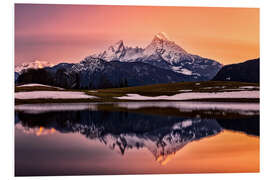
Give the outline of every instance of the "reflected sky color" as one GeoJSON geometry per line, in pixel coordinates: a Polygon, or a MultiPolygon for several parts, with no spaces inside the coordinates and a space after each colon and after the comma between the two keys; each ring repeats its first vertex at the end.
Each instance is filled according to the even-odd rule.
{"type": "Polygon", "coordinates": [[[182,162],[178,161],[172,161],[171,164],[172,167],[178,165],[185,168],[185,172],[204,172],[202,171],[211,172],[259,172],[259,138],[252,136],[247,136],[246,134],[237,132],[229,131],[224,131],[216,136],[207,138],[196,142],[192,142],[176,154],[176,159],[182,160],[182,162]]]}
{"type": "Polygon", "coordinates": [[[189,52],[195,54],[214,59],[224,64],[240,62],[245,60],[259,57],[259,9],[253,8],[218,8],[162,7],[118,6],[72,5],[37,5],[15,4],[15,64],[37,60],[48,61],[53,63],[62,62],[77,62],[81,60],[86,56],[104,49],[122,38],[127,46],[137,46],[144,47],[149,43],[157,32],[165,32],[170,38],[189,52]]]}
{"type": "Polygon", "coordinates": [[[249,136],[243,133],[236,132],[225,130],[217,135],[208,137],[190,143],[174,154],[172,154],[164,161],[160,164],[146,148],[139,149],[131,149],[126,152],[124,156],[113,151],[97,140],[90,140],[76,133],[61,134],[58,132],[41,136],[34,134],[25,134],[20,130],[16,128],[16,156],[21,156],[16,161],[16,169],[17,173],[27,174],[27,173],[43,175],[98,174],[131,174],[154,173],[179,173],[236,172],[259,172],[259,138],[254,136],[249,136]]]}

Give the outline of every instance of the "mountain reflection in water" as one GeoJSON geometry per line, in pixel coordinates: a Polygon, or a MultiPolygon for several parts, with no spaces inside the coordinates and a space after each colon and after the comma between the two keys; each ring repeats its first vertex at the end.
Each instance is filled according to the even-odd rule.
{"type": "MultiPolygon", "coordinates": [[[[259,115],[244,116],[240,115],[236,116],[234,112],[223,117],[219,116],[219,111],[212,111],[212,118],[204,115],[210,113],[207,111],[185,112],[179,113],[183,115],[176,114],[162,114],[150,112],[150,109],[144,108],[139,111],[133,111],[113,106],[108,106],[101,108],[98,105],[97,108],[78,110],[59,110],[39,112],[31,112],[19,110],[15,111],[15,119],[16,129],[26,133],[41,135],[53,135],[54,132],[64,133],[78,133],[90,140],[97,140],[109,148],[124,156],[128,150],[135,149],[139,150],[145,148],[152,153],[157,162],[164,165],[173,157],[175,153],[181,150],[184,146],[193,141],[207,137],[216,135],[225,129],[240,131],[252,135],[259,136],[259,115]]],[[[167,107],[168,112],[173,110],[167,107]]],[[[16,156],[16,160],[21,157],[16,156]]]]}

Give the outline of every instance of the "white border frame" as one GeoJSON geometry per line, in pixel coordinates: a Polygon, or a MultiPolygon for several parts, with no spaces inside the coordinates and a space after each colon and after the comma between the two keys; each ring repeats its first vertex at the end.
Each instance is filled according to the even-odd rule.
{"type": "Polygon", "coordinates": [[[14,174],[14,91],[14,68],[14,3],[26,3],[49,4],[96,4],[103,5],[107,4],[112,5],[137,5],[172,6],[220,7],[243,7],[260,8],[260,32],[261,84],[261,113],[260,118],[261,127],[260,131],[261,157],[261,173],[212,174],[191,174],[169,175],[138,175],[104,176],[69,176],[49,177],[32,177],[18,178],[21,179],[46,179],[59,180],[63,179],[67,180],[72,179],[87,179],[92,178],[96,179],[100,178],[121,179],[153,178],[158,179],[171,178],[208,179],[206,180],[215,179],[238,179],[242,178],[255,180],[255,178],[264,179],[269,179],[270,175],[269,166],[266,161],[269,159],[269,132],[268,128],[270,127],[270,117],[267,112],[269,105],[268,101],[270,96],[270,87],[268,83],[268,73],[270,66],[270,62],[269,51],[270,47],[269,43],[270,26],[269,19],[270,15],[269,0],[187,0],[4,0],[1,5],[1,11],[0,21],[2,25],[1,32],[1,66],[1,99],[2,117],[1,119],[4,124],[0,126],[1,138],[1,176],[4,179],[15,179],[14,174]]]}

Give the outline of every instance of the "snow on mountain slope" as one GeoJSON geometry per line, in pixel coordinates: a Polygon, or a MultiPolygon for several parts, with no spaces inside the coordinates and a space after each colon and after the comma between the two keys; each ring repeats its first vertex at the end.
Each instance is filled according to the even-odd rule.
{"type": "Polygon", "coordinates": [[[80,71],[84,71],[93,72],[98,70],[100,71],[104,69],[106,64],[108,63],[104,61],[105,60],[99,58],[95,58],[91,56],[87,57],[79,63],[75,64],[71,67],[71,71],[80,72],[80,71]]]}
{"type": "Polygon", "coordinates": [[[137,62],[141,62],[146,63],[165,69],[173,71],[180,74],[187,75],[192,75],[198,80],[208,80],[214,77],[219,70],[221,69],[222,65],[216,61],[191,54],[186,51],[181,47],[174,42],[170,40],[165,33],[157,33],[154,37],[150,44],[143,48],[134,48],[125,46],[122,40],[111,46],[106,50],[98,54],[91,55],[90,57],[102,59],[106,61],[137,62]]]}
{"type": "Polygon", "coordinates": [[[177,72],[187,75],[192,75],[192,71],[191,71],[187,69],[175,66],[172,66],[172,70],[176,72],[177,72]]]}
{"type": "Polygon", "coordinates": [[[157,33],[159,34],[155,35],[151,43],[144,49],[136,47],[136,48],[129,47],[125,47],[125,46],[122,40],[108,47],[108,49],[104,51],[99,54],[95,54],[91,56],[94,57],[100,58],[107,61],[119,60],[120,61],[133,61],[137,59],[138,58],[146,58],[153,55],[158,54],[165,60],[170,63],[172,63],[179,60],[181,56],[188,56],[188,53],[182,48],[176,44],[172,41],[170,41],[164,33],[157,33]]]}
{"type": "Polygon", "coordinates": [[[110,61],[116,61],[114,60],[125,62],[132,62],[136,60],[138,58],[140,58],[144,56],[143,53],[144,49],[138,47],[132,48],[134,47],[126,47],[121,39],[120,41],[119,41],[113,45],[110,46],[105,50],[98,54],[89,55],[91,56],[89,57],[95,58],[99,58],[109,62],[110,61]]]}
{"type": "Polygon", "coordinates": [[[115,87],[120,87],[125,84],[129,86],[133,86],[154,84],[175,82],[184,81],[192,81],[192,77],[185,75],[180,75],[170,70],[165,69],[157,67],[147,63],[137,62],[126,62],[114,61],[108,62],[102,59],[89,56],[79,63],[75,64],[65,73],[69,76],[63,76],[63,78],[59,79],[59,82],[66,82],[73,88],[77,87],[78,88],[105,88],[102,86],[115,87]]]}
{"type": "Polygon", "coordinates": [[[125,51],[126,51],[124,44],[122,40],[121,40],[116,43],[116,44],[109,46],[109,48],[101,53],[101,54],[93,56],[94,57],[100,58],[106,61],[109,61],[118,60],[125,55],[125,51]]]}
{"type": "Polygon", "coordinates": [[[20,73],[24,70],[27,69],[31,68],[36,69],[38,69],[46,67],[52,67],[53,65],[52,63],[45,61],[39,61],[38,60],[31,62],[27,63],[23,63],[20,65],[16,65],[15,68],[15,72],[20,73]]]}
{"type": "Polygon", "coordinates": [[[174,42],[169,40],[163,33],[157,33],[159,34],[155,35],[151,43],[145,48],[144,53],[145,56],[150,56],[153,54],[158,54],[166,61],[171,64],[172,64],[176,63],[180,61],[182,57],[189,58],[188,53],[182,48],[174,42]]]}
{"type": "MultiPolygon", "coordinates": [[[[165,83],[187,81],[200,81],[211,80],[223,65],[213,60],[190,54],[174,42],[170,40],[165,33],[158,33],[146,48],[132,47],[125,46],[123,40],[119,41],[115,44],[110,46],[105,50],[98,54],[94,54],[87,57],[79,63],[72,64],[70,63],[61,63],[52,67],[52,63],[41,61],[37,61],[29,63],[25,63],[20,66],[15,67],[15,72],[21,72],[25,69],[32,68],[44,68],[48,73],[48,77],[53,77],[50,82],[52,84],[60,87],[69,88],[91,88],[118,87],[127,84],[131,86],[165,83]]],[[[37,81],[36,83],[41,83],[41,81],[37,81]]]]}

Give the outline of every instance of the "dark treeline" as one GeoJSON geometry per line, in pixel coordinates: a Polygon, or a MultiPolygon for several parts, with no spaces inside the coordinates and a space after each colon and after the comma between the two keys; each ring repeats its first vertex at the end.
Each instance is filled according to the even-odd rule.
{"type": "Polygon", "coordinates": [[[21,84],[28,83],[37,83],[49,85],[53,85],[53,79],[54,79],[50,73],[49,73],[44,69],[28,69],[22,73],[17,79],[17,83],[21,84]]]}
{"type": "Polygon", "coordinates": [[[73,74],[72,76],[67,74],[66,69],[59,69],[55,72],[51,72],[44,68],[42,69],[28,69],[26,70],[17,78],[16,83],[19,84],[35,83],[47,85],[56,86],[69,89],[71,88],[74,89],[96,89],[115,88],[128,87],[129,85],[127,79],[124,77],[113,83],[105,76],[100,76],[99,82],[98,84],[90,81],[88,84],[81,84],[80,78],[79,74],[73,74]]]}

